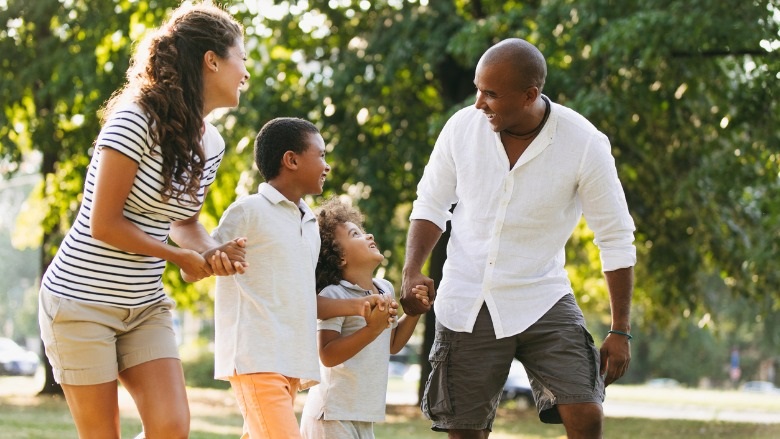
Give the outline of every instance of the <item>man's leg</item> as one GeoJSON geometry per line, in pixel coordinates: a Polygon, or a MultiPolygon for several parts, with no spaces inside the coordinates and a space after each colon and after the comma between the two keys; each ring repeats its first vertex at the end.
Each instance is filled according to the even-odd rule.
{"type": "Polygon", "coordinates": [[[604,397],[604,380],[599,374],[599,352],[585,326],[584,318],[572,294],[567,294],[533,325],[516,337],[518,342],[516,356],[526,368],[532,385],[540,419],[546,423],[563,423],[570,438],[600,438],[602,434],[603,416],[601,404],[604,397]]]}
{"type": "Polygon", "coordinates": [[[454,332],[437,322],[437,334],[429,359],[433,369],[427,383],[421,406],[423,412],[432,422],[432,429],[438,431],[447,431],[450,438],[487,438],[490,433],[503,386],[506,380],[515,350],[515,340],[511,338],[496,339],[488,309],[483,305],[471,333],[454,332]]]}
{"type": "Polygon", "coordinates": [[[577,404],[559,404],[558,409],[569,439],[598,439],[602,438],[603,418],[602,405],[595,403],[579,403],[577,404]]]}

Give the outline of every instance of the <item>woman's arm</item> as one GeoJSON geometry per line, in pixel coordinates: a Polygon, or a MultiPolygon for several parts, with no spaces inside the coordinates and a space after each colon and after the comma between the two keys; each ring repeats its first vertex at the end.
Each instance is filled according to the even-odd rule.
{"type": "Polygon", "coordinates": [[[138,170],[138,165],[134,160],[111,148],[103,147],[100,152],[101,156],[98,164],[90,225],[93,238],[97,239],[127,252],[156,257],[172,262],[189,273],[202,277],[210,275],[212,271],[208,263],[198,252],[191,249],[175,247],[151,237],[126,218],[123,213],[126,200],[130,192],[138,170]]]}
{"type": "Polygon", "coordinates": [[[397,315],[397,302],[388,299],[383,295],[374,294],[363,297],[344,299],[338,299],[317,295],[317,318],[324,320],[336,317],[347,316],[363,316],[367,321],[374,307],[379,307],[381,311],[388,309],[388,313],[387,328],[391,327],[397,315]]]}

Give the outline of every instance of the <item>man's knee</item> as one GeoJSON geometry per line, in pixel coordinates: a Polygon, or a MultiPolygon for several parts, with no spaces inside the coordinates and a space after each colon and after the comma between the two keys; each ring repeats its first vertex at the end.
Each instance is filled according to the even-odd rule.
{"type": "Polygon", "coordinates": [[[602,437],[603,421],[603,412],[601,404],[591,403],[582,403],[580,404],[564,404],[558,405],[558,409],[569,439],[598,439],[602,437]]]}

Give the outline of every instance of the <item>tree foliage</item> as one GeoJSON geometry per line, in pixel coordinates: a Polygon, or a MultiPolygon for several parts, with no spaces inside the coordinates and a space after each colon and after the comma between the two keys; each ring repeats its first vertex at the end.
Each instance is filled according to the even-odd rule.
{"type": "MultiPolygon", "coordinates": [[[[387,255],[386,276],[398,284],[408,215],[416,186],[441,125],[454,110],[473,101],[473,68],[486,47],[506,37],[522,37],[537,45],[548,59],[549,74],[544,93],[583,114],[610,137],[637,230],[638,254],[634,328],[652,334],[673,326],[683,332],[707,327],[721,343],[730,343],[758,319],[766,331],[763,352],[780,343],[780,326],[776,311],[780,303],[780,272],[775,267],[780,245],[780,155],[777,151],[780,85],[780,14],[776,0],[661,0],[650,2],[605,0],[498,1],[494,0],[383,0],[367,1],[333,0],[326,2],[226,2],[246,26],[251,84],[239,107],[214,119],[230,147],[202,215],[207,225],[214,226],[220,214],[237,195],[253,191],[261,179],[252,165],[252,139],[264,122],[279,115],[310,118],[322,129],[333,168],[325,194],[348,194],[367,215],[366,223],[387,255]],[[746,322],[735,303],[750,305],[746,322]]],[[[97,109],[122,82],[131,44],[147,27],[157,25],[176,1],[7,0],[0,3],[0,102],[0,164],[4,173],[13,171],[22,154],[34,150],[42,152],[44,183],[38,193],[43,219],[45,253],[49,258],[77,208],[83,173],[98,126],[97,109]]],[[[578,296],[586,311],[605,317],[608,304],[589,230],[581,226],[568,249],[570,269],[578,296]]],[[[192,307],[207,300],[208,284],[184,288],[174,271],[165,279],[179,302],[192,307]]]]}

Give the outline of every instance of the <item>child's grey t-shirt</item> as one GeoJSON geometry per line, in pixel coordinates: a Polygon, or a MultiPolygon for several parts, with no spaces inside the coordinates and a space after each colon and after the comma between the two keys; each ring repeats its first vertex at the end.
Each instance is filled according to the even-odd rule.
{"type": "MultiPolygon", "coordinates": [[[[302,415],[317,419],[372,422],[384,422],[390,351],[391,328],[388,328],[356,355],[336,367],[325,367],[320,363],[321,383],[309,390],[302,415]]],[[[366,326],[365,318],[358,316],[347,316],[318,321],[318,330],[333,330],[339,332],[344,336],[351,334],[366,326]]],[[[342,279],[341,284],[328,286],[320,292],[321,296],[333,298],[352,298],[366,296],[369,292],[342,279]]],[[[387,280],[375,278],[374,283],[380,291],[392,298],[395,294],[392,285],[387,280]]]]}

